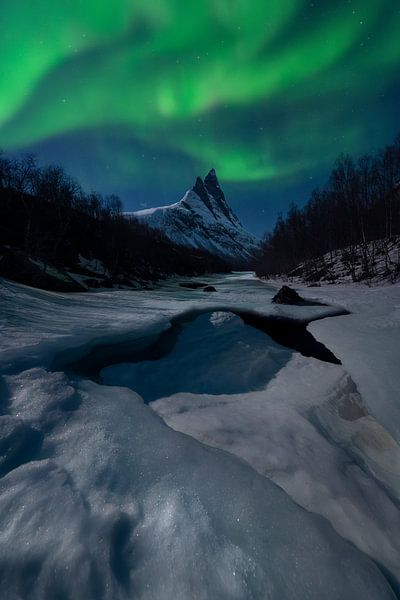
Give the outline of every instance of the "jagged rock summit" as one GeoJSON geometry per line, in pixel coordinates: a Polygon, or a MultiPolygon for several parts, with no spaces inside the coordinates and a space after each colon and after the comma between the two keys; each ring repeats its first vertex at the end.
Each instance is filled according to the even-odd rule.
{"type": "Polygon", "coordinates": [[[142,210],[134,213],[126,213],[143,221],[152,228],[159,229],[174,242],[188,247],[204,249],[223,258],[236,265],[243,265],[249,262],[259,247],[259,241],[251,234],[245,230],[238,218],[227,203],[214,169],[211,170],[204,179],[197,177],[194,187],[187,191],[182,200],[172,205],[142,210]]]}

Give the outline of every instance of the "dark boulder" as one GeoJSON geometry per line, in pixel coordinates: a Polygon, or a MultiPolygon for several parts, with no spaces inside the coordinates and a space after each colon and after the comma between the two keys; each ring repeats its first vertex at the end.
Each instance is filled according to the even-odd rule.
{"type": "Polygon", "coordinates": [[[109,289],[112,289],[113,287],[113,282],[111,279],[107,278],[101,281],[101,287],[109,289]]]}
{"type": "Polygon", "coordinates": [[[272,301],[273,303],[282,304],[293,305],[304,304],[304,300],[299,295],[296,291],[288,286],[284,285],[279,291],[273,298],[272,301]]]}
{"type": "Polygon", "coordinates": [[[126,277],[122,276],[124,275],[119,275],[121,276],[118,276],[118,284],[121,286],[130,288],[134,288],[136,287],[131,280],[126,277]]]}
{"type": "Polygon", "coordinates": [[[203,288],[207,285],[206,283],[196,282],[183,282],[179,283],[179,285],[180,287],[190,289],[198,289],[203,288]]]}
{"type": "Polygon", "coordinates": [[[101,288],[101,285],[98,279],[92,278],[87,278],[82,281],[90,288],[94,288],[97,289],[101,288]]]}
{"type": "Polygon", "coordinates": [[[203,291],[208,292],[215,292],[217,291],[215,287],[211,285],[209,285],[205,287],[204,286],[203,291]]]}

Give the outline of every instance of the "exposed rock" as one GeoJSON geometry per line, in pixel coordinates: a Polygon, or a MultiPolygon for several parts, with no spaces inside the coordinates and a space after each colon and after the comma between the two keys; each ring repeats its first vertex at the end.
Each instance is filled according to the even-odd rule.
{"type": "Polygon", "coordinates": [[[211,285],[209,285],[205,287],[204,286],[203,291],[208,292],[215,292],[217,291],[215,287],[211,285]]]}
{"type": "Polygon", "coordinates": [[[288,286],[284,285],[274,297],[273,296],[272,302],[278,304],[297,305],[305,302],[299,295],[296,291],[288,286]]]}
{"type": "Polygon", "coordinates": [[[181,282],[183,283],[179,283],[179,286],[183,288],[194,289],[198,289],[203,288],[208,285],[206,283],[196,282],[181,282]]]}
{"type": "Polygon", "coordinates": [[[136,288],[135,284],[131,280],[126,277],[122,276],[124,275],[119,275],[118,278],[118,284],[121,286],[131,288],[136,288]]]}
{"type": "Polygon", "coordinates": [[[83,280],[83,281],[89,288],[93,288],[97,289],[101,288],[101,285],[98,279],[92,278],[88,278],[83,280]]]}
{"type": "Polygon", "coordinates": [[[218,177],[217,177],[215,169],[211,169],[205,178],[204,182],[205,186],[210,194],[216,199],[222,199],[225,203],[225,196],[219,183],[218,177]]]}
{"type": "MultiPolygon", "coordinates": [[[[207,190],[203,181],[199,175],[196,179],[195,185],[193,186],[192,190],[204,203],[215,218],[216,216],[210,197],[208,190],[207,190]]],[[[190,210],[190,204],[186,203],[186,205],[190,210]]]]}
{"type": "Polygon", "coordinates": [[[232,210],[228,205],[226,201],[224,193],[220,185],[215,169],[211,169],[205,178],[204,185],[207,191],[216,201],[220,210],[225,216],[233,225],[240,224],[239,220],[232,210]]]}
{"type": "Polygon", "coordinates": [[[86,288],[69,276],[67,272],[61,267],[49,264],[44,262],[39,258],[33,257],[22,251],[8,247],[3,246],[0,250],[0,277],[5,277],[24,284],[56,292],[79,292],[86,291],[86,288]]]}
{"type": "Polygon", "coordinates": [[[113,285],[113,283],[111,279],[107,278],[108,279],[103,279],[101,283],[101,286],[104,288],[112,289],[113,285]]]}

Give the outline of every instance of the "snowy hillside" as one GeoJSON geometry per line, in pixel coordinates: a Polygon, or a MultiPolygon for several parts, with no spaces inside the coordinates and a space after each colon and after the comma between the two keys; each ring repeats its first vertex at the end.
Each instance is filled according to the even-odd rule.
{"type": "Polygon", "coordinates": [[[250,260],[258,247],[259,241],[252,235],[246,231],[227,203],[214,169],[208,173],[204,181],[199,176],[193,188],[187,191],[182,200],[172,205],[142,210],[134,213],[124,213],[128,215],[132,215],[146,222],[150,227],[162,230],[172,241],[185,246],[202,249],[218,255],[236,264],[244,264],[250,260]]]}
{"type": "Polygon", "coordinates": [[[400,339],[399,284],[361,289],[357,286],[325,286],[300,292],[326,303],[291,306],[270,303],[276,289],[247,273],[201,278],[218,290],[212,294],[169,280],[156,290],[106,292],[99,294],[55,294],[0,279],[0,515],[1,597],[8,600],[71,598],[78,600],[188,600],[303,599],[314,600],[395,600],[400,590],[400,448],[400,426],[398,350],[400,339]],[[238,315],[249,310],[260,317],[306,325],[343,363],[324,362],[282,346],[256,328],[248,326],[238,315]],[[353,313],[344,316],[343,305],[353,313]]]}
{"type": "Polygon", "coordinates": [[[297,267],[285,275],[281,275],[278,279],[284,279],[296,283],[306,282],[311,283],[341,283],[364,282],[370,284],[386,282],[394,283],[400,279],[400,235],[395,237],[375,240],[365,244],[348,247],[332,251],[318,258],[300,263],[297,267]]]}

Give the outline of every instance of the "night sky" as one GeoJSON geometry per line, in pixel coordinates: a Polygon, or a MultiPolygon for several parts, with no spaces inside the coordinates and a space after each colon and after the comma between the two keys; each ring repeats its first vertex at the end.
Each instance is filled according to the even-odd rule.
{"type": "Polygon", "coordinates": [[[127,210],[175,202],[194,184],[195,176],[215,167],[230,203],[246,226],[258,235],[272,226],[279,211],[285,211],[290,202],[304,203],[312,189],[324,182],[337,155],[342,151],[357,155],[374,150],[391,141],[400,130],[400,0],[107,0],[0,0],[0,145],[7,153],[34,151],[43,163],[60,163],[88,189],[120,195],[127,210]]]}

